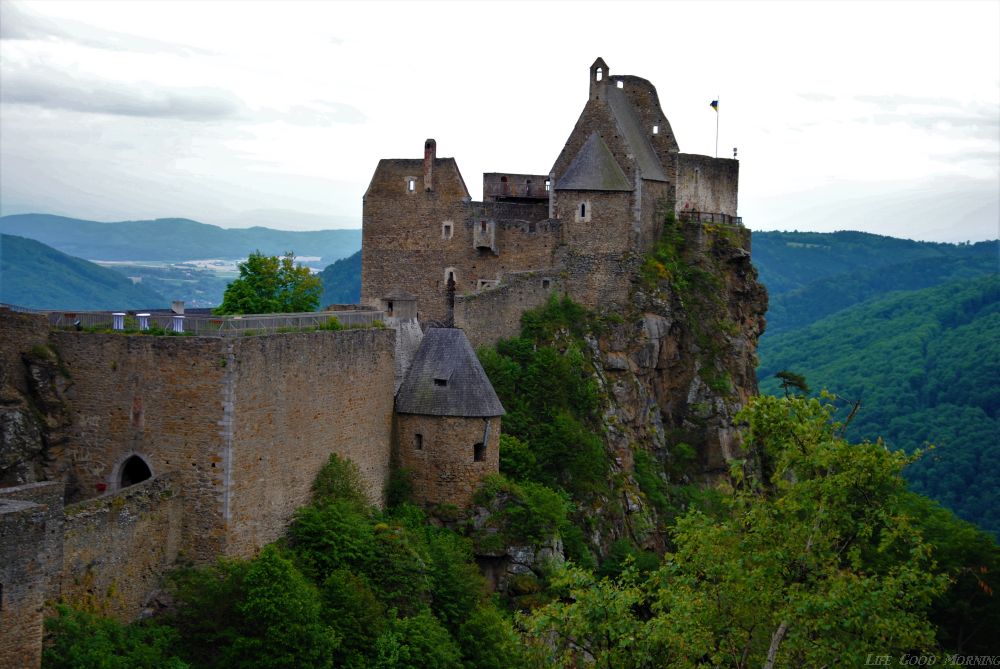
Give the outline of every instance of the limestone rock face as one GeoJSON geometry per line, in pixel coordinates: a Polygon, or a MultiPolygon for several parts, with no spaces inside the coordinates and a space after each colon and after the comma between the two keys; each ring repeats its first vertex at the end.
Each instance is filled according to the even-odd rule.
{"type": "Polygon", "coordinates": [[[628,312],[613,316],[602,333],[587,340],[595,375],[606,400],[604,418],[606,441],[618,499],[593,512],[606,516],[590,542],[601,555],[616,538],[629,537],[653,549],[661,547],[662,541],[649,530],[651,509],[634,476],[635,453],[642,448],[667,467],[693,449],[698,461],[687,468],[692,482],[711,482],[726,474],[727,461],[741,452],[734,417],[756,392],[757,341],[764,330],[768,296],[750,260],[750,231],[743,228],[680,222],[674,225],[673,263],[658,280],[650,280],[650,263],[634,281],[628,312]]]}

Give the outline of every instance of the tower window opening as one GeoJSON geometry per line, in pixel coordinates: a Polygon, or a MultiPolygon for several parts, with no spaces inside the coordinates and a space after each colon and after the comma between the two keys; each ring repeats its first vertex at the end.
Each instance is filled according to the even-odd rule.
{"type": "Polygon", "coordinates": [[[414,433],[414,446],[415,450],[423,450],[423,435],[419,433],[414,433]]]}
{"type": "Polygon", "coordinates": [[[586,203],[581,203],[580,210],[580,214],[581,218],[585,218],[586,216],[586,203]]]}
{"type": "Polygon", "coordinates": [[[453,229],[451,223],[444,223],[442,229],[442,239],[451,239],[453,234],[453,229]]]}
{"type": "Polygon", "coordinates": [[[595,80],[599,82],[600,81],[602,81],[603,77],[603,70],[602,68],[598,68],[597,67],[595,80]]]}
{"type": "Polygon", "coordinates": [[[658,125],[654,125],[652,130],[653,134],[658,134],[659,130],[659,129],[658,125]]]}
{"type": "Polygon", "coordinates": [[[119,480],[120,488],[128,487],[149,479],[153,476],[147,464],[138,455],[133,455],[123,463],[119,480]]]}
{"type": "Polygon", "coordinates": [[[415,190],[415,179],[411,178],[407,179],[407,188],[408,192],[414,192],[415,190]]]}
{"type": "Polygon", "coordinates": [[[446,387],[447,385],[447,379],[441,378],[435,378],[434,381],[434,385],[438,387],[446,387]]]}
{"type": "Polygon", "coordinates": [[[549,179],[545,179],[545,189],[548,193],[551,189],[551,183],[549,179]]]}
{"type": "Polygon", "coordinates": [[[485,445],[481,442],[474,444],[473,450],[474,462],[481,462],[484,460],[485,450],[485,445]]]}
{"type": "Polygon", "coordinates": [[[486,232],[487,230],[487,222],[485,221],[481,221],[481,232],[486,232]]]}
{"type": "Polygon", "coordinates": [[[624,82],[620,80],[618,81],[617,82],[617,88],[622,89],[623,89],[624,85],[624,82]]]}

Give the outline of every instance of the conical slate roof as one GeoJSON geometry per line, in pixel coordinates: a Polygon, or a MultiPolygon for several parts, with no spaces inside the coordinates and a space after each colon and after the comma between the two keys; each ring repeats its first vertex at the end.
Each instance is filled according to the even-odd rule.
{"type": "Polygon", "coordinates": [[[623,171],[607,146],[597,133],[593,132],[583,145],[565,172],[556,182],[556,190],[588,190],[611,191],[628,191],[632,189],[623,171]]]}
{"type": "Polygon", "coordinates": [[[396,413],[468,417],[489,417],[505,415],[504,410],[488,378],[463,331],[457,328],[429,328],[425,334],[396,397],[396,413]]]}

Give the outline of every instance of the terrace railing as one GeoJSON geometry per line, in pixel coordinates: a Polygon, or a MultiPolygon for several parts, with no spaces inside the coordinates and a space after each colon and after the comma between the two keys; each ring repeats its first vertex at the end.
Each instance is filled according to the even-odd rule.
{"type": "Polygon", "coordinates": [[[678,214],[680,220],[708,223],[716,223],[728,225],[742,226],[742,217],[728,215],[720,213],[714,213],[685,210],[678,214]]]}
{"type": "Polygon", "coordinates": [[[385,319],[385,311],[369,309],[358,309],[316,312],[219,316],[204,314],[174,314],[170,312],[145,312],[69,311],[36,310],[10,305],[0,305],[13,311],[45,314],[53,327],[71,329],[101,329],[131,331],[140,331],[152,328],[158,328],[168,331],[211,337],[241,336],[251,334],[263,334],[306,329],[327,325],[334,317],[344,328],[371,327],[385,319]]]}

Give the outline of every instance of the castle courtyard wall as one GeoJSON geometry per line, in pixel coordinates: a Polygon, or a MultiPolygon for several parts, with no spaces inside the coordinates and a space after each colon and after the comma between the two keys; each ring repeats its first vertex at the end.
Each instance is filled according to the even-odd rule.
{"type": "Polygon", "coordinates": [[[391,329],[368,329],[333,332],[291,333],[233,340],[226,364],[232,374],[231,419],[232,458],[226,470],[230,472],[226,552],[231,555],[249,555],[282,535],[295,510],[309,502],[313,480],[332,452],[351,460],[359,467],[372,501],[380,505],[389,474],[393,403],[395,332],[391,329]]]}
{"type": "Polygon", "coordinates": [[[521,316],[525,311],[544,305],[552,294],[563,295],[564,287],[561,271],[537,271],[505,274],[497,287],[469,295],[456,297],[454,316],[456,327],[462,328],[473,347],[494,346],[498,340],[519,336],[521,328],[520,322],[521,316]]]}
{"type": "Polygon", "coordinates": [[[74,606],[116,618],[124,622],[135,620],[148,605],[150,597],[161,588],[163,574],[173,566],[181,552],[182,523],[184,511],[181,478],[178,472],[170,472],[126,488],[65,507],[63,558],[59,580],[61,599],[74,606]]]}
{"type": "Polygon", "coordinates": [[[131,455],[140,455],[155,476],[170,471],[178,471],[185,494],[185,511],[182,544],[189,559],[207,561],[224,552],[227,501],[225,487],[231,442],[226,438],[223,421],[229,383],[227,361],[230,340],[218,338],[149,336],[57,331],[50,337],[71,380],[65,395],[72,410],[72,427],[69,441],[58,454],[69,469],[67,474],[87,498],[118,489],[121,464],[131,455]]]}
{"type": "Polygon", "coordinates": [[[58,483],[34,483],[0,490],[0,667],[39,667],[41,659],[45,603],[57,594],[58,578],[62,557],[62,485],[58,483]]]}

